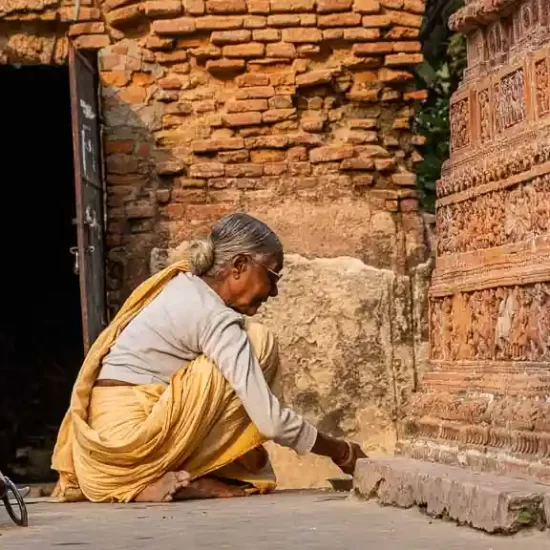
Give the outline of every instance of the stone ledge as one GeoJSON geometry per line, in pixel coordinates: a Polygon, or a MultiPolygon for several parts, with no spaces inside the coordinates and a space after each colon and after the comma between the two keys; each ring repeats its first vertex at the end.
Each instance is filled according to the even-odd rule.
{"type": "Polygon", "coordinates": [[[491,474],[480,473],[456,467],[404,458],[391,458],[376,460],[365,459],[358,462],[354,478],[354,489],[357,494],[367,499],[377,499],[381,504],[409,508],[415,505],[425,509],[429,515],[453,520],[460,524],[467,525],[490,533],[512,534],[522,529],[532,527],[541,529],[550,524],[550,487],[528,481],[491,474]]]}

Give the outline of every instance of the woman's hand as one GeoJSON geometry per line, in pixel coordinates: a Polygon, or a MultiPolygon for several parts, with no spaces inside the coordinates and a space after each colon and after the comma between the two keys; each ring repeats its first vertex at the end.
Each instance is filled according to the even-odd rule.
{"type": "Polygon", "coordinates": [[[363,458],[367,458],[367,456],[358,444],[349,442],[342,439],[337,439],[321,433],[318,433],[317,439],[312,449],[312,453],[329,457],[345,474],[353,475],[357,460],[363,458]]]}
{"type": "Polygon", "coordinates": [[[353,476],[357,460],[364,458],[367,458],[367,456],[358,444],[353,442],[346,442],[347,446],[347,455],[344,459],[334,460],[332,461],[345,473],[353,476]]]}

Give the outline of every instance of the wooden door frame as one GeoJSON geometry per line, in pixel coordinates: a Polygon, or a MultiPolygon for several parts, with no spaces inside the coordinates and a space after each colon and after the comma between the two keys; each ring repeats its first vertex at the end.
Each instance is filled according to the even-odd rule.
{"type": "MultiPolygon", "coordinates": [[[[77,261],[79,279],[84,353],[87,353],[94,340],[107,324],[106,275],[106,249],[105,245],[106,215],[105,170],[103,151],[103,138],[101,114],[102,108],[100,93],[100,86],[97,67],[69,41],[69,69],[71,100],[71,118],[73,141],[75,197],[78,252],[77,261]],[[85,178],[83,164],[87,161],[83,135],[82,106],[79,83],[79,67],[85,67],[95,78],[95,105],[97,112],[93,113],[96,143],[90,146],[96,150],[97,171],[98,181],[93,182],[85,178]],[[87,184],[101,193],[100,216],[94,217],[96,212],[85,204],[86,199],[84,191],[87,184]],[[101,233],[100,244],[97,237],[95,241],[100,248],[100,261],[92,261],[91,254],[95,249],[89,242],[93,240],[92,229],[101,233]],[[90,281],[88,270],[90,264],[94,274],[102,283],[102,293],[99,294],[90,281]],[[91,304],[98,309],[91,314],[91,304]],[[98,314],[101,319],[101,324],[97,320],[98,314]],[[93,290],[94,296],[89,295],[93,290]],[[96,229],[99,222],[100,228],[96,229]]],[[[91,141],[85,143],[91,145],[91,141]]]]}

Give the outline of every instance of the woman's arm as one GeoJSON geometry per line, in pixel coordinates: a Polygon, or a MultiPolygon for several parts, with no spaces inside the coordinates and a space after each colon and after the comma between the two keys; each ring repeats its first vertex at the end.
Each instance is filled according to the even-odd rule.
{"type": "Polygon", "coordinates": [[[247,413],[262,435],[284,446],[291,447],[301,456],[310,452],[317,438],[317,430],[301,416],[282,406],[267,384],[260,365],[253,351],[246,331],[241,327],[239,319],[229,310],[212,315],[201,332],[199,344],[204,354],[214,361],[241,401],[247,413]]]}
{"type": "Polygon", "coordinates": [[[366,456],[358,445],[320,433],[302,417],[290,409],[282,407],[279,401],[271,391],[266,381],[260,365],[252,349],[247,333],[241,326],[237,318],[230,312],[220,312],[211,317],[201,333],[200,343],[203,353],[214,361],[241,401],[247,413],[262,435],[284,446],[293,448],[298,454],[303,455],[309,452],[328,457],[346,473],[353,473],[356,460],[366,456]]]}

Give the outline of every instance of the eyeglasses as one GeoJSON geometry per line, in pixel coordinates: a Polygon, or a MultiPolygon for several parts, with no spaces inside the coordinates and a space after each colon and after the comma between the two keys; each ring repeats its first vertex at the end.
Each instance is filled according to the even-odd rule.
{"type": "Polygon", "coordinates": [[[278,273],[259,262],[255,260],[252,256],[248,256],[251,260],[254,263],[264,269],[267,273],[269,278],[273,284],[277,285],[281,279],[282,278],[282,274],[278,273]]]}

